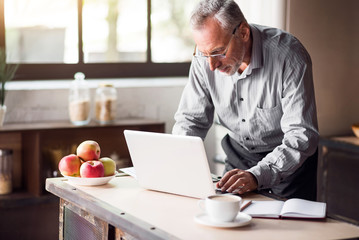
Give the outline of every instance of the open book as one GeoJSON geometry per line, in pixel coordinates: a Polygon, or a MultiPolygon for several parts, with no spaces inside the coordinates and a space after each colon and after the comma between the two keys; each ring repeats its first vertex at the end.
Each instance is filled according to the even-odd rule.
{"type": "Polygon", "coordinates": [[[242,211],[254,217],[271,218],[305,218],[318,219],[325,218],[326,214],[326,203],[293,198],[286,201],[276,201],[278,200],[270,201],[253,201],[251,205],[250,205],[242,211]]]}

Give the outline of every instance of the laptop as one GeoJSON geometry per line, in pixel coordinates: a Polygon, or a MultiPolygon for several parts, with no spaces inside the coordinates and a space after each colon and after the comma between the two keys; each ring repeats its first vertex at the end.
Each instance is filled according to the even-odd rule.
{"type": "Polygon", "coordinates": [[[196,198],[204,198],[215,193],[215,189],[206,154],[203,142],[201,138],[192,136],[185,136],[130,130],[125,130],[124,134],[136,175],[137,180],[140,186],[147,189],[196,198]]]}

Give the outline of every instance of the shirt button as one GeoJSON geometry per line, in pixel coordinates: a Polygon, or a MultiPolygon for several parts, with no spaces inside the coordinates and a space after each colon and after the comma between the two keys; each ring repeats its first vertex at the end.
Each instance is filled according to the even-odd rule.
{"type": "Polygon", "coordinates": [[[238,100],[243,101],[244,101],[244,99],[242,97],[238,100]]]}
{"type": "Polygon", "coordinates": [[[242,122],[245,122],[245,119],[242,119],[242,122]]]}
{"type": "Polygon", "coordinates": [[[246,136],[245,140],[249,140],[251,138],[247,137],[246,136]]]}

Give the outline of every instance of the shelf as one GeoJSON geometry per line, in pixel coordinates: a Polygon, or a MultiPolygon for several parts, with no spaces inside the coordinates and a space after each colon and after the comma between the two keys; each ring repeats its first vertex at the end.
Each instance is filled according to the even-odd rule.
{"type": "Polygon", "coordinates": [[[84,126],[75,126],[68,122],[50,122],[18,124],[6,124],[0,131],[0,148],[9,148],[14,150],[13,159],[14,166],[13,173],[13,183],[14,189],[24,189],[26,199],[26,193],[38,197],[46,194],[45,187],[45,181],[47,177],[51,176],[52,172],[58,170],[58,162],[64,156],[75,152],[77,145],[86,140],[94,140],[98,142],[101,148],[101,156],[105,156],[118,155],[121,161],[122,167],[131,166],[131,162],[128,150],[123,133],[125,129],[155,132],[164,132],[165,128],[164,122],[151,119],[143,119],[135,118],[133,119],[121,119],[107,125],[103,125],[93,122],[84,126]]]}
{"type": "Polygon", "coordinates": [[[344,149],[346,150],[355,152],[359,152],[359,138],[358,138],[354,136],[339,136],[341,137],[322,138],[320,138],[320,144],[331,148],[344,149]]]}
{"type": "Polygon", "coordinates": [[[76,126],[72,124],[68,121],[57,121],[47,122],[25,123],[12,123],[14,124],[9,123],[5,124],[1,129],[0,127],[0,133],[5,132],[21,131],[42,130],[68,129],[74,129],[99,128],[97,127],[106,128],[110,128],[116,126],[123,126],[127,125],[131,126],[154,125],[158,125],[159,123],[163,124],[165,123],[157,120],[138,118],[131,118],[127,119],[121,119],[117,120],[112,123],[108,124],[100,124],[92,120],[89,124],[82,126],[76,126]]]}
{"type": "Polygon", "coordinates": [[[0,195],[0,210],[3,209],[15,208],[22,207],[30,206],[36,204],[40,204],[44,203],[55,202],[59,200],[58,197],[55,196],[51,194],[45,194],[39,197],[35,197],[31,194],[25,191],[14,191],[14,192],[4,195],[0,195]]]}
{"type": "Polygon", "coordinates": [[[333,218],[343,220],[354,224],[359,225],[359,209],[356,207],[359,200],[359,194],[357,190],[357,184],[359,181],[358,168],[359,170],[359,138],[352,136],[338,136],[340,137],[321,138],[319,145],[318,169],[320,170],[318,173],[318,200],[327,203],[327,215],[333,218]]]}

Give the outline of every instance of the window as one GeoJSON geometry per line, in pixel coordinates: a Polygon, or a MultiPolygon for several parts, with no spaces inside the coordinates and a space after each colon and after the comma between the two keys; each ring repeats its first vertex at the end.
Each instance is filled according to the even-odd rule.
{"type": "Polygon", "coordinates": [[[254,23],[278,28],[286,30],[286,16],[287,0],[254,0],[250,1],[246,0],[234,0],[240,7],[244,15],[249,23],[254,23]]]}
{"type": "Polygon", "coordinates": [[[72,78],[74,73],[80,71],[84,72],[87,78],[169,76],[187,76],[194,44],[190,33],[189,20],[190,14],[197,1],[189,0],[75,0],[0,0],[0,45],[6,48],[9,63],[19,63],[20,66],[16,75],[16,79],[38,80],[43,79],[61,79],[72,78]]]}

